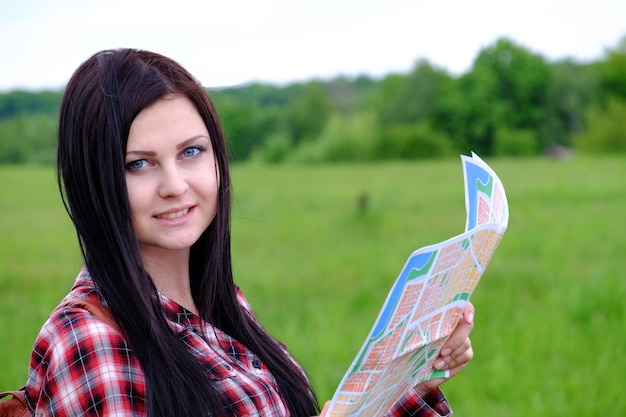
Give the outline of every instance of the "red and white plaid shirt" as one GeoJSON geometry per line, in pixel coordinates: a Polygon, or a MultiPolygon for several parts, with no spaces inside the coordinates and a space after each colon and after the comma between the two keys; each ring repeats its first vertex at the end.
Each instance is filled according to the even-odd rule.
{"type": "MultiPolygon", "coordinates": [[[[36,340],[32,355],[25,397],[36,416],[74,417],[83,416],[114,416],[119,417],[146,416],[144,375],[137,359],[122,336],[115,330],[79,307],[65,307],[56,309],[45,323],[36,340]]],[[[254,353],[225,333],[207,323],[162,294],[161,302],[168,323],[198,360],[205,364],[210,378],[214,380],[231,415],[269,417],[288,416],[288,411],[272,375],[254,353]]],[[[451,413],[447,402],[438,389],[427,396],[408,395],[385,415],[389,417],[417,416],[426,417],[446,416],[451,413]]],[[[89,297],[102,302],[88,272],[82,270],[71,292],[66,298],[89,297]]],[[[238,297],[243,306],[250,308],[240,291],[238,297]]]]}

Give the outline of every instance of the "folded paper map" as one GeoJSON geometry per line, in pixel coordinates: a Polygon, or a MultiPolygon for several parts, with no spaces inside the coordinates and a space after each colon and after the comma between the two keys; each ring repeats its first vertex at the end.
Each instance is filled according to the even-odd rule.
{"type": "Polygon", "coordinates": [[[508,226],[508,204],[502,183],[493,170],[476,155],[472,153],[472,157],[461,156],[465,183],[465,197],[467,216],[465,232],[441,243],[425,247],[412,253],[394,284],[370,333],[343,379],[333,397],[327,416],[374,416],[381,415],[390,408],[408,391],[422,381],[447,375],[447,371],[435,371],[432,367],[442,346],[458,324],[464,309],[508,226]]]}

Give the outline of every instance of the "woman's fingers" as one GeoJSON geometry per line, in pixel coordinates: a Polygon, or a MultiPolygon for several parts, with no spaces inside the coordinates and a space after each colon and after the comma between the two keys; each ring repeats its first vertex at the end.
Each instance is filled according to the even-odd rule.
{"type": "Polygon", "coordinates": [[[436,360],[434,365],[435,369],[452,369],[458,366],[465,364],[473,358],[473,353],[471,343],[469,336],[474,326],[474,307],[469,301],[464,310],[461,320],[451,335],[442,348],[440,353],[440,357],[436,360]]]}
{"type": "Polygon", "coordinates": [[[434,364],[434,368],[440,370],[449,370],[449,374],[448,378],[438,378],[425,381],[415,386],[416,393],[421,396],[440,385],[460,372],[469,362],[473,357],[473,350],[469,336],[474,326],[474,307],[469,301],[463,311],[462,317],[458,324],[442,348],[439,356],[434,364]]]}
{"type": "Polygon", "coordinates": [[[324,406],[319,416],[320,417],[325,417],[327,411],[330,405],[330,401],[327,401],[324,406]]]}
{"type": "Polygon", "coordinates": [[[463,363],[469,362],[473,357],[473,352],[470,338],[468,336],[462,343],[458,345],[454,351],[450,352],[445,355],[442,353],[437,361],[436,360],[435,367],[437,369],[450,369],[455,367],[463,363]],[[446,365],[442,367],[443,363],[446,365]]]}
{"type": "Polygon", "coordinates": [[[455,375],[462,369],[466,366],[473,357],[473,351],[470,346],[470,348],[454,358],[446,361],[446,367],[443,369],[448,369],[450,372],[449,376],[451,377],[455,375]]]}

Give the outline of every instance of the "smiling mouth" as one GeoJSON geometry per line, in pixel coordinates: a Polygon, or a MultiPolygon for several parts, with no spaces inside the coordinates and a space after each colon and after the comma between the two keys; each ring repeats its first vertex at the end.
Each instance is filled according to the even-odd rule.
{"type": "Polygon", "coordinates": [[[181,217],[185,215],[189,212],[189,208],[187,208],[176,212],[166,213],[167,214],[156,215],[155,217],[159,219],[164,219],[168,220],[175,219],[181,217]]]}

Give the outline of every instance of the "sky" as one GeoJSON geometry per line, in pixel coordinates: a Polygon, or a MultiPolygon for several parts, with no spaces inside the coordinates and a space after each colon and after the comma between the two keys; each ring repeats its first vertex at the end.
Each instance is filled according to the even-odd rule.
{"type": "Polygon", "coordinates": [[[281,85],[313,79],[329,79],[339,75],[381,77],[390,73],[407,73],[423,58],[457,76],[467,72],[481,49],[494,44],[497,39],[506,37],[551,61],[567,58],[582,62],[602,59],[607,49],[615,47],[626,34],[626,0],[473,0],[224,0],[219,2],[212,0],[0,0],[0,91],[19,89],[37,90],[62,88],[76,68],[94,53],[102,49],[129,47],[151,50],[171,57],[183,65],[207,87],[230,86],[256,82],[263,82],[281,85]]]}

